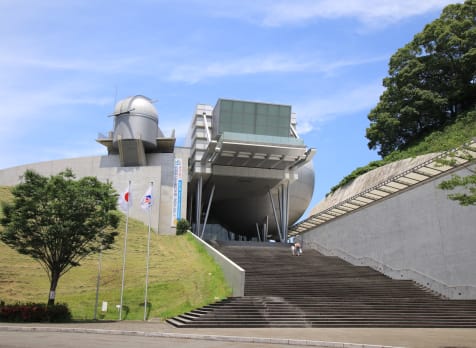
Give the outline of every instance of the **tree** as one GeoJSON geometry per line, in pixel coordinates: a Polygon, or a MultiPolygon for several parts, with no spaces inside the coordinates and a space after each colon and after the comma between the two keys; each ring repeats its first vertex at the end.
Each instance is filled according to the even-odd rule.
{"type": "Polygon", "coordinates": [[[400,150],[429,133],[453,122],[459,114],[474,107],[476,102],[476,0],[467,0],[462,4],[448,5],[439,18],[425,26],[424,30],[414,36],[413,40],[395,53],[391,58],[389,64],[389,76],[383,80],[384,91],[377,105],[369,114],[370,125],[367,129],[366,136],[369,141],[368,145],[370,149],[379,149],[379,155],[384,157],[395,150],[400,150]]]}
{"type": "MultiPolygon", "coordinates": [[[[457,201],[460,205],[465,206],[476,205],[476,171],[468,166],[466,168],[471,174],[467,176],[462,176],[454,174],[450,179],[441,182],[437,187],[444,190],[452,190],[459,189],[459,192],[447,194],[449,199],[457,201]]],[[[475,159],[474,155],[476,148],[471,147],[471,145],[464,145],[457,155],[473,164],[475,159]]],[[[450,156],[449,159],[439,161],[443,165],[453,166],[457,165],[456,161],[450,156]]]]}
{"type": "Polygon", "coordinates": [[[56,175],[48,177],[44,177],[33,171],[27,170],[24,175],[21,183],[12,189],[13,202],[2,206],[4,216],[0,222],[5,227],[0,233],[0,240],[22,254],[28,255],[39,262],[48,275],[50,282],[50,290],[48,300],[48,305],[54,304],[57,285],[60,277],[72,268],[80,265],[80,261],[89,255],[106,249],[110,249],[118,233],[114,229],[118,227],[119,217],[115,212],[117,199],[115,191],[110,183],[103,183],[93,177],[87,177],[77,180],[70,169],[56,175]]]}

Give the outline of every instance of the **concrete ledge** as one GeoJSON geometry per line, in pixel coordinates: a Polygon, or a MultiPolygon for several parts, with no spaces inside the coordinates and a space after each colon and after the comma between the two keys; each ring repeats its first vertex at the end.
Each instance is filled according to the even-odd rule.
{"type": "Polygon", "coordinates": [[[114,335],[172,338],[183,339],[204,340],[230,342],[257,343],[273,344],[299,346],[329,347],[330,348],[400,348],[393,346],[379,345],[361,344],[338,342],[332,342],[294,339],[257,337],[235,336],[218,335],[175,333],[120,330],[94,329],[67,327],[44,327],[22,326],[8,326],[0,325],[0,331],[27,332],[56,332],[79,333],[91,334],[114,335]]]}
{"type": "Polygon", "coordinates": [[[236,297],[244,296],[245,278],[245,270],[214,248],[199,238],[194,234],[189,232],[196,240],[204,246],[208,254],[212,256],[216,262],[220,265],[224,273],[225,278],[228,282],[232,288],[232,295],[236,297]]]}

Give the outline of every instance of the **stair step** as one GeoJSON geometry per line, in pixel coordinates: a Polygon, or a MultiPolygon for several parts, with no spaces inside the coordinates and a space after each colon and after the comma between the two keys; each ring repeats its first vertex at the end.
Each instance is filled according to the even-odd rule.
{"type": "Polygon", "coordinates": [[[300,257],[292,257],[289,247],[251,244],[253,246],[236,243],[219,247],[220,251],[246,270],[245,297],[231,297],[189,312],[168,320],[170,324],[179,327],[240,327],[244,328],[273,327],[446,327],[476,328],[476,301],[448,300],[409,280],[393,280],[368,267],[355,266],[335,257],[327,257],[313,250],[308,250],[300,257]],[[276,266],[276,272],[271,266],[276,266]]]}

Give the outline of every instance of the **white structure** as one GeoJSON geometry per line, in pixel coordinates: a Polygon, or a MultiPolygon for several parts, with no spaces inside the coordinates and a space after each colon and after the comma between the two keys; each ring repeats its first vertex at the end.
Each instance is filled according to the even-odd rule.
{"type": "Polygon", "coordinates": [[[125,191],[130,181],[133,205],[129,212],[131,217],[148,223],[148,215],[140,207],[139,200],[153,181],[153,195],[154,203],[151,214],[151,224],[153,229],[161,234],[175,234],[175,225],[177,218],[185,217],[186,211],[186,204],[187,180],[186,165],[189,155],[189,150],[185,148],[175,148],[175,137],[164,137],[158,126],[158,115],[151,100],[143,96],[133,96],[118,102],[113,113],[114,119],[114,130],[110,132],[108,136],[101,135],[97,141],[107,147],[108,155],[91,157],[75,158],[28,164],[16,167],[0,170],[0,186],[12,186],[18,184],[27,169],[32,169],[44,176],[53,175],[70,168],[77,177],[94,176],[103,182],[110,181],[118,193],[125,191]],[[185,191],[185,196],[180,194],[185,191]]]}
{"type": "Polygon", "coordinates": [[[291,111],[291,106],[285,105],[223,99],[219,99],[215,107],[208,105],[198,105],[190,128],[187,146],[191,150],[190,160],[189,219],[193,224],[195,234],[205,239],[225,239],[230,238],[263,241],[270,239],[286,242],[288,226],[298,220],[310,203],[314,187],[314,170],[311,160],[316,150],[307,148],[303,141],[297,136],[295,115],[291,111]],[[220,229],[216,230],[218,224],[220,229]]]}
{"type": "Polygon", "coordinates": [[[218,222],[226,238],[232,234],[265,241],[269,237],[285,241],[288,226],[298,219],[308,206],[312,196],[314,181],[314,172],[311,161],[314,151],[306,147],[295,131],[296,121],[290,106],[264,103],[246,102],[220,99],[215,108],[207,105],[198,105],[193,118],[191,131],[185,148],[176,147],[174,134],[167,138],[160,129],[158,114],[152,101],[147,97],[136,95],[122,100],[117,103],[112,114],[114,122],[113,130],[106,135],[100,135],[96,140],[107,148],[107,155],[51,161],[31,164],[0,170],[0,185],[11,186],[18,184],[26,169],[32,169],[43,175],[54,175],[69,167],[77,177],[95,176],[102,181],[109,181],[119,193],[125,191],[130,181],[133,200],[130,216],[147,223],[149,217],[140,207],[139,200],[153,181],[153,197],[155,202],[151,216],[153,229],[162,234],[175,234],[176,220],[185,218],[194,223],[196,234],[202,238],[209,215],[216,228],[218,222]]]}

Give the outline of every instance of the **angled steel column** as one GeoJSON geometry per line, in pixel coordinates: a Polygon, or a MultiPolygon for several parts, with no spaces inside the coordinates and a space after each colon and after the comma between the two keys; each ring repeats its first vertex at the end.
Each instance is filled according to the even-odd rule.
{"type": "Polygon", "coordinates": [[[278,196],[279,210],[281,227],[280,242],[283,242],[284,237],[285,233],[285,225],[284,206],[284,194],[283,185],[281,184],[278,188],[278,196]]]}
{"type": "MultiPolygon", "coordinates": [[[[268,191],[268,192],[270,200],[272,205],[273,211],[273,213],[275,220],[278,232],[280,238],[281,240],[281,232],[280,225],[276,210],[275,205],[271,192],[270,188],[268,191]]],[[[278,192],[278,197],[279,197],[279,193],[278,192]]],[[[279,202],[279,198],[278,199],[279,202]]]]}
{"type": "Polygon", "coordinates": [[[266,242],[268,234],[269,222],[269,218],[270,217],[266,216],[266,221],[263,232],[263,241],[266,242]]]}
{"type": "Polygon", "coordinates": [[[205,230],[209,214],[210,209],[214,194],[215,189],[215,185],[213,185],[210,195],[209,199],[206,213],[205,218],[203,224],[202,232],[201,233],[200,238],[203,239],[203,237],[205,230]]]}
{"type": "Polygon", "coordinates": [[[203,178],[200,176],[197,183],[196,192],[196,209],[195,234],[199,237],[200,237],[201,217],[202,196],[203,178]]]}
{"type": "Polygon", "coordinates": [[[287,182],[283,185],[283,191],[284,189],[283,195],[284,199],[283,206],[283,214],[284,218],[283,229],[283,243],[286,243],[288,238],[288,234],[289,216],[289,181],[285,181],[287,182]]]}
{"type": "Polygon", "coordinates": [[[259,242],[261,242],[261,239],[259,225],[257,221],[256,223],[256,227],[258,239],[259,242]]]}
{"type": "Polygon", "coordinates": [[[281,221],[282,232],[280,235],[282,243],[286,243],[288,236],[289,211],[289,181],[285,181],[287,182],[281,184],[278,190],[279,200],[280,206],[279,204],[281,221]]]}

